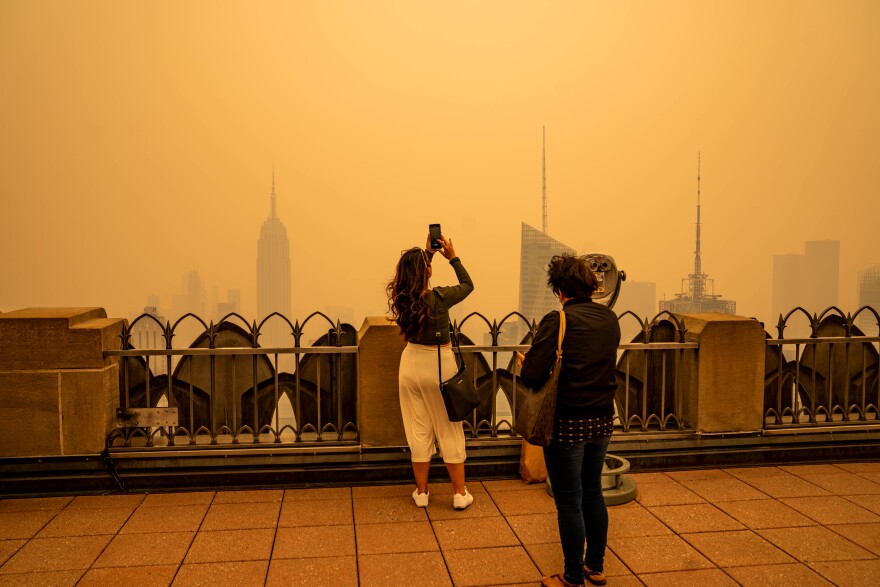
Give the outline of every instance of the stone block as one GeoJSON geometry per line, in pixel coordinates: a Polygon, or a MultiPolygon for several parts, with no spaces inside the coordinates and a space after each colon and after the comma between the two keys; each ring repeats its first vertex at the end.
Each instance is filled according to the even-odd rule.
{"type": "Polygon", "coordinates": [[[400,335],[398,326],[384,317],[367,317],[357,337],[359,341],[358,367],[359,389],[357,404],[357,420],[362,446],[405,446],[406,442],[399,402],[398,373],[401,354],[406,344],[400,335]]]}
{"type": "Polygon", "coordinates": [[[116,358],[103,358],[103,350],[121,349],[120,334],[124,320],[110,319],[103,308],[28,308],[0,314],[0,371],[54,369],[99,369],[116,362],[116,358]]]}
{"type": "Polygon", "coordinates": [[[107,436],[115,426],[115,410],[119,403],[119,377],[118,366],[114,364],[99,370],[60,371],[61,435],[61,454],[94,454],[103,450],[107,436]]]}
{"type": "Polygon", "coordinates": [[[715,313],[677,315],[686,324],[686,342],[697,342],[700,348],[694,353],[685,353],[682,367],[684,380],[683,399],[683,410],[686,422],[700,432],[711,433],[760,430],[763,426],[763,413],[765,337],[761,324],[754,319],[715,313]]]}
{"type": "Polygon", "coordinates": [[[0,372],[0,457],[50,455],[61,455],[61,438],[59,433],[61,426],[59,403],[60,373],[56,371],[41,371],[37,372],[0,372]]]}

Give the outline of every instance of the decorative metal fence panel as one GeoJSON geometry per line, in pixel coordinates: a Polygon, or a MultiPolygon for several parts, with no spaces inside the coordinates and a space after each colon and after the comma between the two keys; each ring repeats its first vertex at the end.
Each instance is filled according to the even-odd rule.
{"type": "Polygon", "coordinates": [[[357,391],[357,333],[351,325],[335,323],[323,314],[314,312],[302,323],[292,323],[281,314],[272,314],[259,323],[250,324],[238,314],[230,314],[216,323],[206,323],[194,314],[187,314],[174,323],[162,324],[154,315],[142,314],[122,331],[123,349],[106,353],[120,358],[120,408],[178,408],[178,425],[173,427],[131,427],[116,429],[107,440],[110,446],[196,446],[250,443],[352,442],[359,440],[355,414],[357,391]],[[189,348],[173,348],[172,342],[188,321],[202,330],[189,348]],[[141,334],[145,328],[160,334],[146,339],[163,342],[164,348],[134,348],[132,338],[135,333],[141,334]],[[308,326],[324,333],[308,346],[301,344],[308,326]],[[268,334],[272,334],[271,346],[260,347],[259,340],[268,334]],[[286,336],[289,342],[278,344],[278,339],[286,336]]]}
{"type": "Polygon", "coordinates": [[[801,306],[778,318],[778,339],[768,336],[765,360],[765,429],[843,426],[879,424],[880,388],[878,349],[880,345],[880,316],[874,308],[865,306],[853,314],[845,314],[837,307],[828,308],[820,314],[811,314],[801,306]],[[863,327],[873,322],[878,329],[875,335],[869,337],[858,325],[859,321],[863,327]],[[805,335],[784,339],[785,330],[797,329],[805,335]]]}

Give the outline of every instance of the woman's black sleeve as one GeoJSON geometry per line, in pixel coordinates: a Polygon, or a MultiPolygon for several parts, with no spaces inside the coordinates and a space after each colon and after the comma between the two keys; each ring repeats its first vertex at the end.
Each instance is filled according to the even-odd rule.
{"type": "Polygon", "coordinates": [[[550,371],[556,359],[556,352],[558,345],[558,338],[560,321],[558,312],[554,311],[544,316],[540,323],[533,343],[530,350],[526,353],[520,375],[522,382],[528,387],[534,390],[539,389],[549,377],[550,371]]]}

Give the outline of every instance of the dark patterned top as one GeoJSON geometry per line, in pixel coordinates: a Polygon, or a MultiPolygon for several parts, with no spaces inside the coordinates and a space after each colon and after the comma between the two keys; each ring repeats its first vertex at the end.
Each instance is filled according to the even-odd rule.
{"type": "Polygon", "coordinates": [[[613,432],[613,417],[598,417],[596,418],[574,419],[558,419],[555,421],[553,434],[553,443],[562,446],[573,446],[584,442],[593,438],[611,436],[613,432]]]}

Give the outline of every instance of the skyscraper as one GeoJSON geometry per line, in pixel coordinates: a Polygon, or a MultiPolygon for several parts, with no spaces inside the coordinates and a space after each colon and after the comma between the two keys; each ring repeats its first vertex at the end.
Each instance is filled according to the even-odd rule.
{"type": "MultiPolygon", "coordinates": [[[[773,280],[772,303],[773,319],[784,316],[797,307],[802,307],[810,313],[820,313],[827,308],[838,304],[839,286],[839,241],[806,241],[804,254],[782,254],[773,256],[773,280]]],[[[785,333],[789,336],[788,328],[785,333]]]]}
{"type": "Polygon", "coordinates": [[[708,274],[703,272],[701,256],[701,224],[700,213],[701,209],[700,176],[700,158],[698,154],[697,198],[696,246],[695,250],[694,271],[683,282],[682,292],[675,295],[675,299],[661,301],[659,305],[660,312],[666,310],[673,313],[717,313],[736,314],[736,302],[731,300],[723,300],[720,295],[714,294],[714,280],[708,278],[708,274]]]}
{"type": "MultiPolygon", "coordinates": [[[[278,312],[292,319],[291,312],[291,268],[288,238],[286,228],[278,217],[275,185],[274,168],[273,168],[269,215],[262,225],[258,242],[257,265],[257,318],[258,322],[271,313],[278,312]]],[[[281,322],[274,318],[270,323],[280,326],[264,330],[259,342],[263,346],[275,346],[288,342],[292,343],[292,338],[286,337],[284,329],[280,327],[281,322]]]]}
{"type": "Polygon", "coordinates": [[[547,232],[546,154],[542,131],[542,231],[523,222],[521,236],[520,285],[519,290],[519,312],[531,320],[539,320],[550,311],[559,309],[559,302],[547,285],[547,266],[552,256],[564,254],[576,254],[574,249],[549,236],[547,232]]]}

